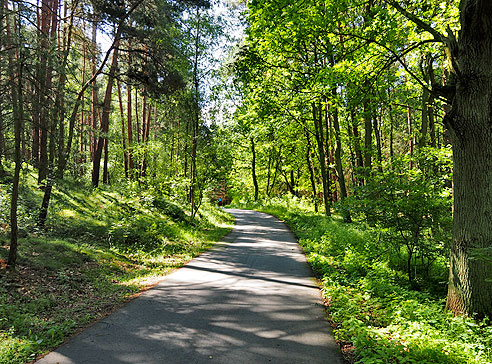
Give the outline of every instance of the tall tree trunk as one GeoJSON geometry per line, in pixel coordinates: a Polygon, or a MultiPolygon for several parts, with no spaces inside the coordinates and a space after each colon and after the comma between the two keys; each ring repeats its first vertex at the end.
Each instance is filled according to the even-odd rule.
{"type": "Polygon", "coordinates": [[[91,161],[93,161],[97,145],[96,131],[98,128],[98,90],[96,77],[97,69],[97,27],[98,21],[94,18],[97,18],[93,14],[92,42],[91,41],[92,49],[92,69],[91,96],[91,122],[90,143],[91,161]]]}
{"type": "Polygon", "coordinates": [[[429,126],[430,143],[431,147],[436,147],[436,128],[433,103],[434,105],[434,101],[431,97],[431,99],[429,102],[428,108],[429,126]]]}
{"type": "Polygon", "coordinates": [[[22,163],[21,156],[21,133],[23,114],[22,87],[22,61],[18,60],[19,63],[18,68],[18,73],[16,79],[12,86],[13,115],[14,119],[14,160],[15,166],[12,184],[10,215],[10,225],[11,229],[10,236],[10,241],[9,254],[7,264],[10,267],[15,267],[17,258],[18,242],[18,225],[17,214],[19,190],[20,171],[22,163]]]}
{"type": "Polygon", "coordinates": [[[259,196],[259,188],[257,180],[256,169],[256,152],[255,145],[253,137],[250,137],[251,147],[252,156],[251,167],[252,176],[254,188],[254,201],[257,201],[259,196]]]}
{"type": "Polygon", "coordinates": [[[115,41],[115,47],[113,51],[112,61],[108,75],[108,81],[106,89],[101,120],[101,131],[104,135],[99,135],[96,149],[94,155],[92,178],[92,185],[97,188],[99,184],[100,166],[101,158],[108,132],[109,132],[109,119],[111,110],[112,88],[117,68],[118,56],[118,47],[120,34],[117,34],[118,37],[115,41]]]}
{"type": "Polygon", "coordinates": [[[125,176],[128,180],[128,157],[126,145],[126,140],[127,136],[125,130],[125,118],[122,98],[121,87],[119,80],[117,80],[117,84],[118,98],[120,110],[121,120],[121,133],[122,143],[123,153],[123,157],[125,176]]]}
{"type": "Polygon", "coordinates": [[[319,124],[321,127],[321,131],[324,128],[325,133],[324,142],[324,147],[326,162],[326,175],[329,194],[328,198],[331,206],[331,202],[336,202],[336,188],[332,188],[336,185],[336,178],[335,174],[331,170],[334,163],[333,150],[331,143],[332,142],[331,131],[331,118],[329,112],[329,106],[327,101],[325,98],[324,103],[324,108],[320,101],[319,108],[320,112],[319,117],[319,124]],[[324,127],[323,125],[323,119],[324,121],[324,127]]]}
{"type": "Polygon", "coordinates": [[[312,155],[311,156],[312,150],[311,139],[308,131],[305,127],[305,132],[307,144],[306,153],[306,160],[310,175],[310,179],[313,196],[313,200],[314,204],[315,212],[319,212],[319,202],[317,190],[316,185],[315,172],[312,155]]]}
{"type": "MultiPolygon", "coordinates": [[[[340,189],[340,196],[342,202],[348,197],[346,185],[343,166],[342,161],[342,147],[339,120],[338,110],[335,106],[333,109],[333,124],[335,135],[336,146],[335,153],[335,162],[338,178],[338,182],[340,189]]],[[[349,210],[344,209],[343,213],[343,217],[345,222],[352,222],[349,210]]],[[[333,89],[334,96],[336,96],[336,89],[333,89]]]]}
{"type": "Polygon", "coordinates": [[[49,41],[50,39],[50,25],[51,13],[55,10],[50,8],[51,3],[47,1],[42,1],[41,6],[40,24],[39,41],[40,56],[39,57],[39,74],[37,78],[38,83],[39,103],[39,127],[40,131],[39,148],[38,184],[43,184],[48,175],[49,165],[48,137],[51,129],[48,116],[49,108],[49,93],[51,86],[52,69],[51,68],[52,63],[51,58],[47,51],[50,47],[49,41]]]}
{"type": "Polygon", "coordinates": [[[372,135],[373,133],[371,111],[368,104],[368,101],[364,101],[364,125],[365,129],[364,140],[364,166],[366,170],[366,175],[367,173],[366,179],[370,175],[372,166],[372,158],[373,148],[372,135]]]}
{"type": "Polygon", "coordinates": [[[390,158],[393,158],[394,154],[394,127],[393,112],[391,104],[389,104],[388,107],[388,113],[390,121],[390,139],[389,143],[390,151],[390,158]]]}
{"type": "Polygon", "coordinates": [[[355,117],[355,110],[352,109],[351,112],[352,130],[353,138],[353,142],[356,159],[356,165],[354,166],[358,170],[356,174],[356,180],[358,185],[363,185],[363,179],[360,174],[361,172],[360,170],[364,165],[362,150],[361,145],[361,140],[359,132],[358,123],[355,117]]]}
{"type": "Polygon", "coordinates": [[[127,94],[127,119],[128,141],[128,168],[129,172],[128,174],[130,179],[133,179],[134,168],[133,157],[133,153],[132,149],[133,143],[132,108],[131,95],[131,87],[128,83],[126,88],[127,94]]]}
{"type": "Polygon", "coordinates": [[[375,115],[373,118],[373,128],[376,141],[376,147],[378,166],[378,170],[381,174],[383,172],[382,165],[382,149],[381,132],[380,127],[378,121],[378,119],[375,115]]]}
{"type": "MultiPolygon", "coordinates": [[[[14,124],[14,160],[15,166],[12,187],[10,213],[10,225],[11,229],[10,240],[9,254],[7,262],[8,266],[14,268],[17,260],[18,238],[18,227],[17,214],[19,190],[20,171],[22,163],[21,156],[21,138],[23,117],[22,77],[23,79],[23,59],[22,50],[20,50],[17,58],[14,53],[14,49],[19,47],[14,42],[10,33],[10,25],[7,17],[7,44],[9,45],[8,58],[10,78],[11,96],[14,124]]],[[[12,21],[15,23],[15,19],[12,21]]]]}
{"type": "Polygon", "coordinates": [[[420,150],[426,146],[427,136],[429,128],[429,111],[430,93],[425,86],[422,91],[422,101],[421,122],[421,126],[420,137],[418,143],[418,149],[420,150]]]}
{"type": "Polygon", "coordinates": [[[268,161],[267,166],[267,175],[266,192],[267,197],[269,194],[270,183],[271,177],[271,169],[273,161],[273,159],[274,147],[271,147],[269,153],[268,161]]]}
{"type": "Polygon", "coordinates": [[[104,149],[103,168],[103,184],[110,184],[109,178],[108,161],[109,156],[108,155],[108,148],[109,140],[107,136],[104,139],[104,149]]]}
{"type": "MultiPolygon", "coordinates": [[[[80,114],[80,140],[79,138],[80,143],[79,147],[80,159],[79,158],[80,166],[80,176],[84,176],[84,165],[86,161],[85,158],[85,147],[86,149],[85,140],[85,126],[86,122],[85,118],[86,114],[84,109],[86,101],[85,93],[81,99],[82,108],[80,114]]],[[[86,84],[86,61],[87,57],[86,44],[85,41],[82,45],[82,84],[86,84]]],[[[85,23],[84,21],[83,30],[85,33],[85,23]]]]}
{"type": "Polygon", "coordinates": [[[196,192],[197,188],[197,158],[198,136],[199,121],[200,117],[199,100],[199,82],[198,73],[199,51],[201,31],[201,27],[200,10],[198,6],[196,6],[196,25],[194,43],[193,81],[194,88],[193,93],[193,109],[192,132],[191,144],[190,177],[190,199],[192,214],[193,218],[197,210],[196,192]]]}
{"type": "MultiPolygon", "coordinates": [[[[139,114],[138,95],[138,91],[139,90],[135,89],[135,122],[136,128],[135,130],[137,142],[138,145],[140,142],[140,136],[141,130],[139,122],[139,114]]],[[[135,163],[138,164],[138,161],[135,163]]]]}
{"type": "Polygon", "coordinates": [[[327,172],[327,168],[325,151],[324,146],[324,139],[323,124],[321,121],[321,110],[316,107],[316,103],[312,103],[313,114],[313,118],[315,129],[315,135],[317,143],[319,160],[322,179],[323,192],[323,196],[325,212],[326,217],[331,215],[330,197],[329,182],[327,172]]]}
{"type": "MultiPolygon", "coordinates": [[[[5,99],[0,94],[0,178],[4,172],[3,164],[3,160],[5,156],[5,152],[4,125],[4,118],[3,112],[5,99]]],[[[3,4],[4,3],[0,2],[0,25],[3,26],[3,4]]],[[[3,74],[4,69],[2,56],[0,54],[0,74],[3,74]]],[[[4,48],[3,47],[3,36],[0,36],[0,49],[4,48]]]]}
{"type": "MultiPolygon", "coordinates": [[[[411,157],[413,156],[414,152],[413,130],[413,123],[412,118],[410,105],[408,103],[407,105],[407,127],[409,143],[409,152],[411,157]]],[[[413,167],[413,161],[414,160],[410,159],[410,164],[409,166],[411,170],[413,167]]]]}

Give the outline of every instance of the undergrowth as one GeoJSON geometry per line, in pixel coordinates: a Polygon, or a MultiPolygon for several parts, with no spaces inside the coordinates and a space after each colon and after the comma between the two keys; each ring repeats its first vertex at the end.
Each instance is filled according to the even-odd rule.
{"type": "Polygon", "coordinates": [[[315,273],[320,279],[329,317],[336,337],[348,362],[365,364],[378,363],[410,363],[483,364],[492,363],[492,327],[489,320],[478,322],[468,317],[454,317],[445,310],[445,296],[440,289],[433,290],[431,285],[416,290],[409,282],[406,273],[392,265],[394,251],[389,250],[381,240],[382,232],[363,223],[345,223],[337,216],[331,218],[313,213],[306,201],[289,198],[251,203],[238,203],[236,207],[251,208],[272,214],[286,222],[296,234],[315,273]]]}
{"type": "Polygon", "coordinates": [[[229,231],[233,222],[231,216],[208,204],[204,204],[197,217],[193,220],[186,208],[161,196],[150,188],[140,188],[136,186],[114,186],[95,189],[69,181],[55,186],[46,227],[40,230],[36,225],[37,212],[41,202],[43,192],[36,188],[35,175],[26,170],[22,177],[19,212],[20,233],[18,263],[15,271],[5,270],[5,262],[8,252],[8,231],[9,183],[0,184],[0,364],[24,363],[33,360],[39,355],[61,344],[66,338],[107,314],[139,292],[154,284],[164,275],[179,267],[211,246],[229,231]]]}

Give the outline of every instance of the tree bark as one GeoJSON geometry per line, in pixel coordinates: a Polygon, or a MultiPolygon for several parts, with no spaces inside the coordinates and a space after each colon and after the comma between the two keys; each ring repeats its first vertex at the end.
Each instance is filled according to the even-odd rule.
{"type": "MultiPolygon", "coordinates": [[[[348,196],[346,186],[344,173],[342,161],[342,148],[340,128],[339,122],[338,109],[333,107],[333,124],[335,135],[336,146],[335,153],[335,162],[338,178],[338,182],[340,189],[340,194],[342,203],[348,196]]],[[[351,216],[349,211],[344,209],[343,213],[343,217],[345,222],[351,222],[351,216]]],[[[336,89],[332,92],[336,95],[336,89]]]]}
{"type": "Polygon", "coordinates": [[[369,109],[368,102],[364,100],[364,123],[365,129],[364,127],[365,132],[364,137],[364,166],[366,170],[367,175],[370,175],[372,166],[372,158],[373,148],[372,135],[373,131],[372,124],[371,112],[369,109]]]}
{"type": "Polygon", "coordinates": [[[430,93],[425,86],[422,91],[422,100],[421,123],[421,129],[420,136],[418,144],[418,149],[421,150],[426,144],[427,136],[429,128],[429,111],[430,93]]]}
{"type": "Polygon", "coordinates": [[[93,161],[96,148],[97,142],[95,131],[97,130],[98,120],[98,92],[96,76],[97,70],[97,20],[93,18],[92,39],[92,69],[91,96],[91,122],[90,143],[91,161],[93,161]]]}
{"type": "Polygon", "coordinates": [[[132,147],[133,143],[132,109],[131,94],[131,87],[128,83],[126,88],[127,94],[127,120],[128,142],[128,168],[129,172],[128,175],[130,179],[133,179],[134,168],[132,147]]]}
{"type": "Polygon", "coordinates": [[[492,235],[492,114],[490,106],[492,102],[492,3],[488,1],[462,0],[460,4],[460,13],[461,28],[457,41],[448,37],[456,81],[456,93],[452,103],[452,108],[444,120],[450,131],[453,148],[454,171],[453,175],[454,189],[454,208],[453,237],[451,249],[447,307],[456,314],[475,314],[479,318],[492,315],[492,270],[490,264],[482,259],[472,259],[473,255],[491,247],[492,235]]]}
{"type": "Polygon", "coordinates": [[[101,120],[101,131],[104,135],[99,135],[96,149],[94,155],[92,178],[92,185],[97,188],[99,184],[100,166],[101,158],[107,136],[109,129],[109,120],[111,108],[112,89],[117,67],[118,57],[118,48],[120,34],[117,34],[118,37],[115,41],[115,48],[114,48],[112,61],[108,75],[108,81],[106,89],[101,120]]]}
{"type": "Polygon", "coordinates": [[[117,80],[117,84],[118,98],[120,110],[121,120],[121,133],[122,143],[123,153],[123,157],[125,176],[128,180],[128,157],[126,145],[126,139],[127,137],[125,129],[125,118],[122,98],[121,87],[119,80],[117,80]]]}
{"type": "Polygon", "coordinates": [[[327,172],[326,157],[324,147],[324,137],[323,126],[321,122],[321,117],[320,113],[323,111],[317,109],[316,105],[313,101],[312,105],[313,113],[313,118],[315,129],[315,135],[317,143],[319,160],[322,179],[323,193],[323,197],[325,212],[326,217],[331,215],[330,197],[329,182],[327,172]]]}
{"type": "Polygon", "coordinates": [[[9,254],[7,264],[9,267],[14,268],[17,260],[18,238],[18,224],[17,215],[19,191],[20,172],[22,163],[21,154],[21,139],[23,116],[22,80],[23,76],[23,60],[22,51],[20,51],[20,56],[15,60],[14,49],[19,47],[13,41],[9,30],[10,26],[7,18],[7,43],[9,44],[8,59],[10,76],[11,96],[14,124],[14,161],[15,165],[12,186],[10,213],[10,229],[11,227],[9,254]]]}
{"type": "Polygon", "coordinates": [[[310,178],[311,186],[313,194],[313,200],[314,204],[315,212],[318,212],[319,208],[319,202],[316,185],[315,171],[313,161],[313,159],[311,155],[312,151],[311,139],[308,131],[306,127],[305,133],[307,142],[306,155],[306,160],[307,164],[310,174],[310,178]]]}

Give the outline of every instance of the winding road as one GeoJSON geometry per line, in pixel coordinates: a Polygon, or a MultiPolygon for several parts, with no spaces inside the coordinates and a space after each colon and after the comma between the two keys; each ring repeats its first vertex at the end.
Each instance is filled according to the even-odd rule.
{"type": "Polygon", "coordinates": [[[229,364],[256,363],[309,363],[342,364],[343,360],[324,315],[320,294],[301,249],[297,245],[295,237],[283,223],[269,215],[253,211],[228,209],[236,218],[236,226],[223,242],[165,278],[162,282],[38,361],[38,364],[58,364],[183,363],[225,363],[229,364]]]}

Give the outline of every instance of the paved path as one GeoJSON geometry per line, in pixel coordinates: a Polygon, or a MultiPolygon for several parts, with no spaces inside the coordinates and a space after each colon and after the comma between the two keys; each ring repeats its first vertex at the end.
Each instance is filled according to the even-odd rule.
{"type": "Polygon", "coordinates": [[[257,212],[241,210],[228,210],[236,216],[237,224],[224,243],[201,256],[169,276],[157,286],[82,333],[60,348],[37,362],[39,364],[97,364],[130,363],[134,364],[197,363],[222,363],[226,364],[257,363],[309,363],[342,364],[339,350],[332,337],[320,303],[320,294],[311,276],[311,272],[293,235],[284,224],[271,216],[257,212]]]}

